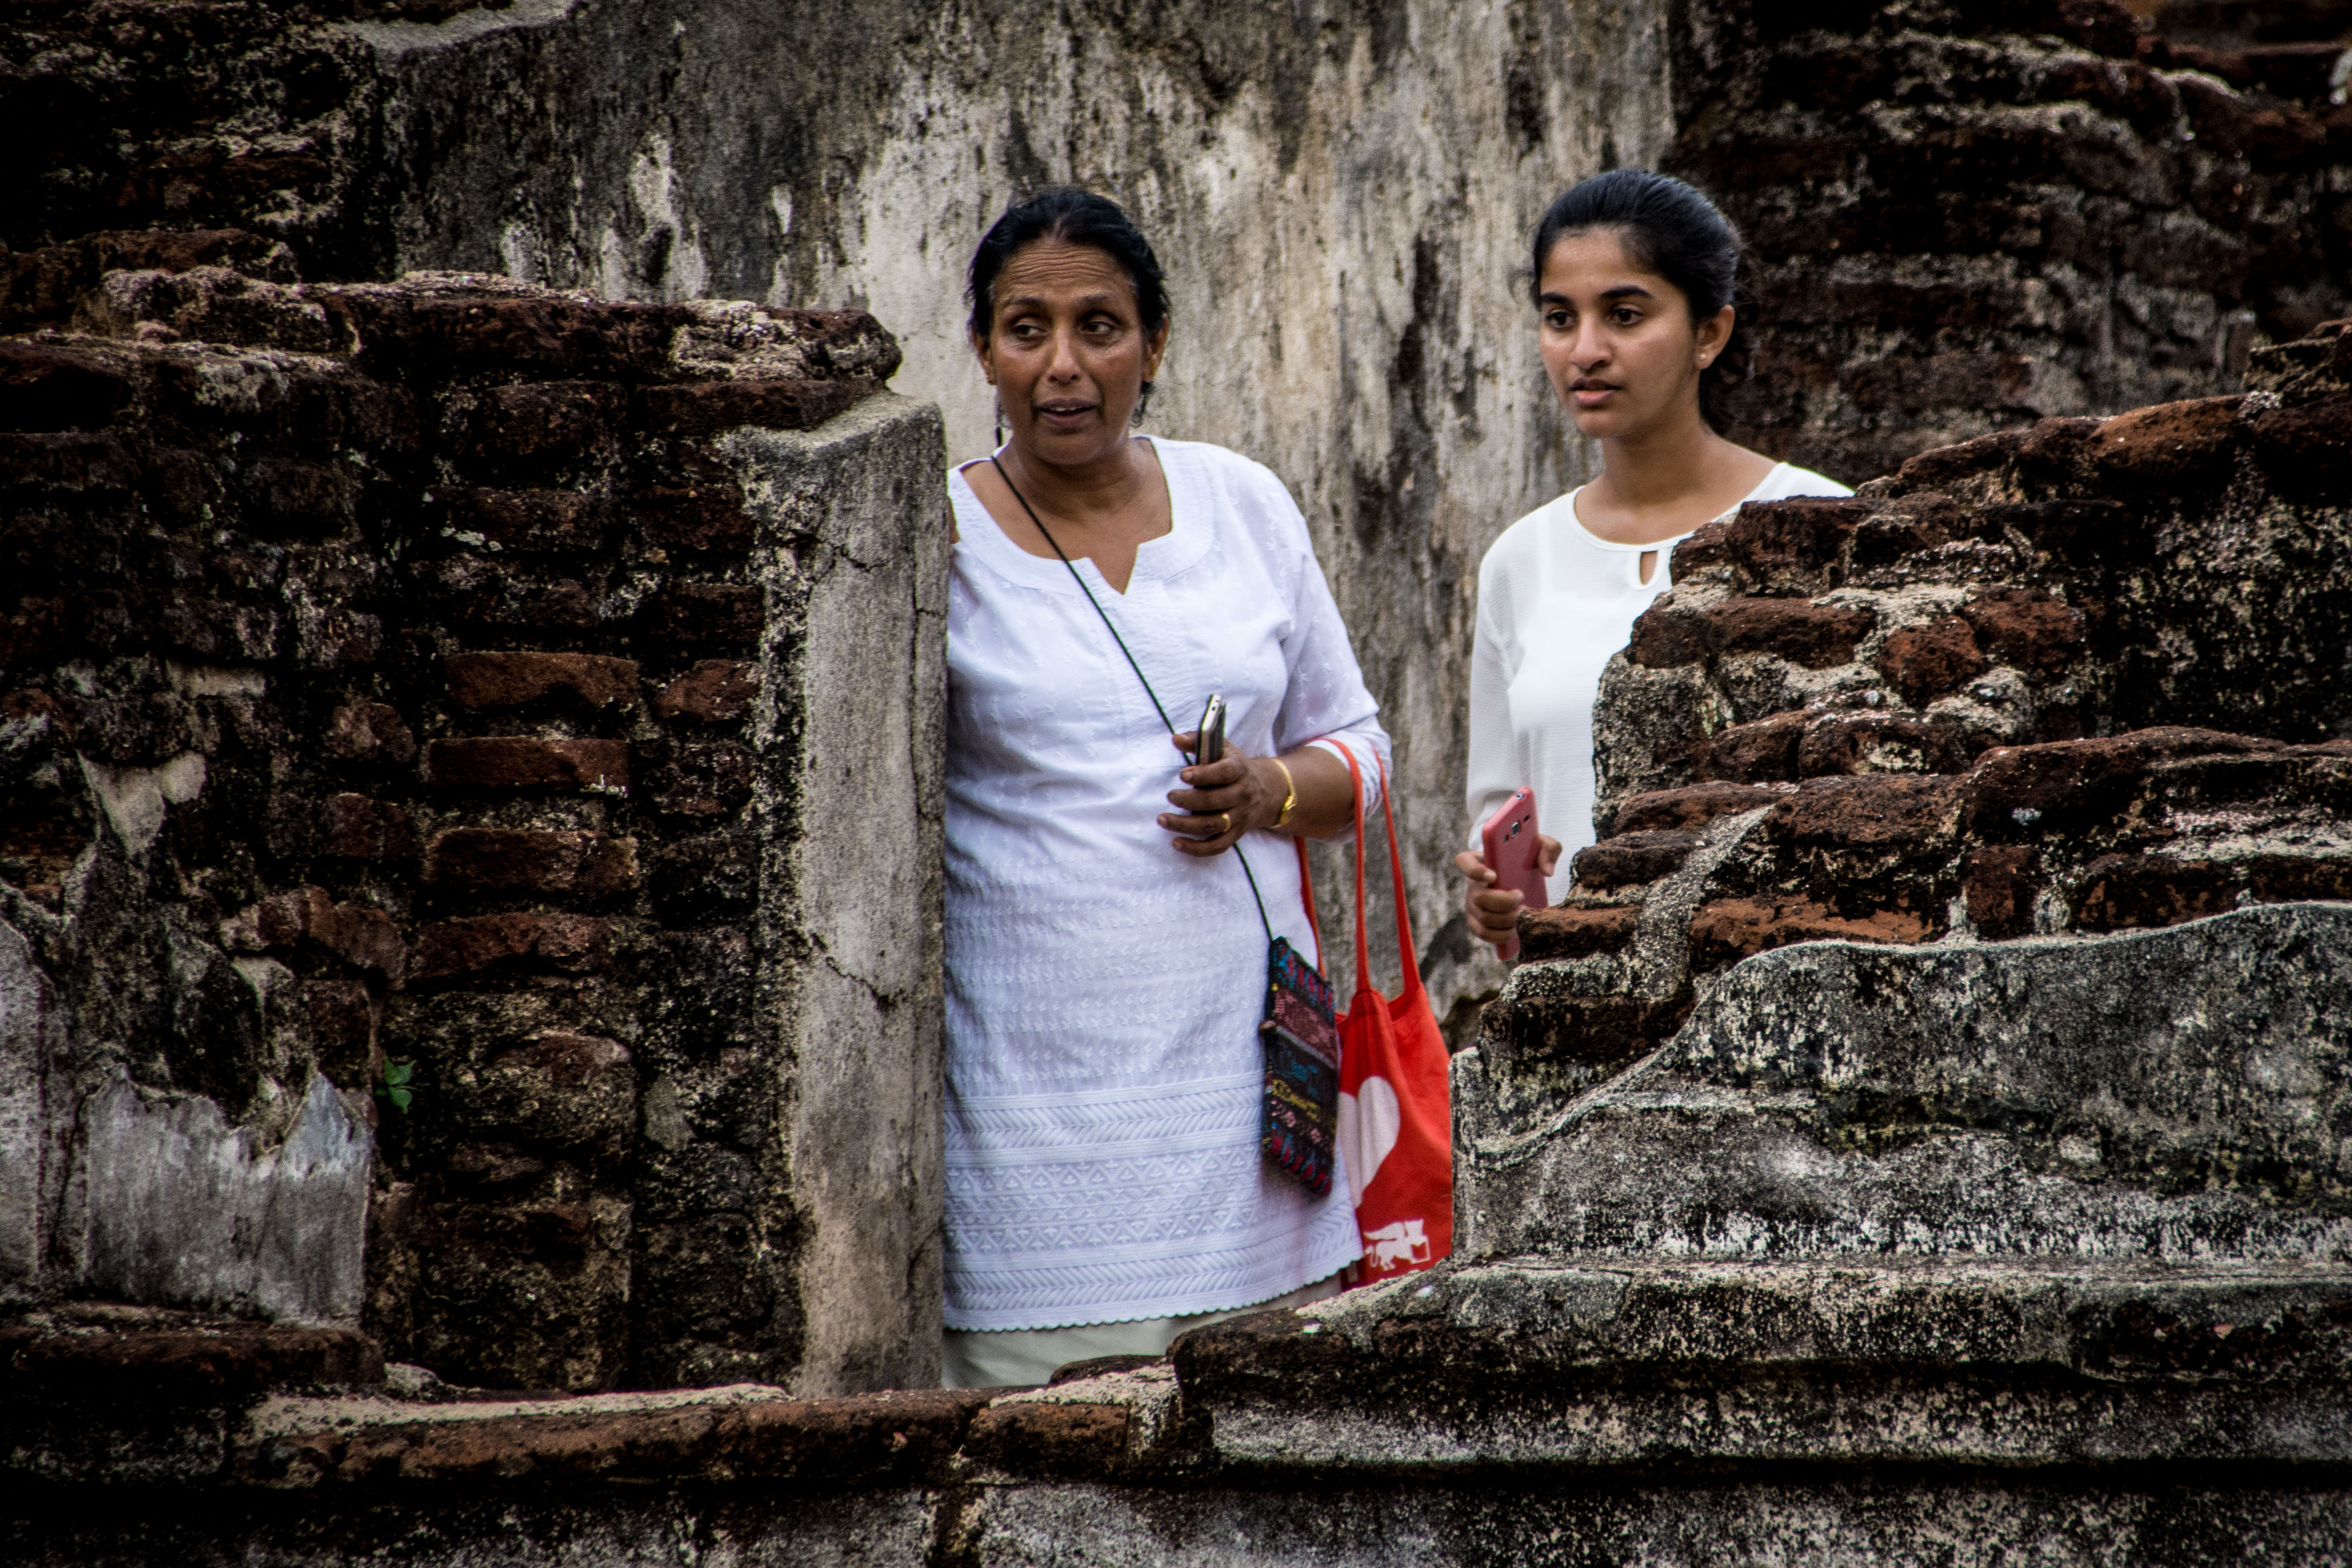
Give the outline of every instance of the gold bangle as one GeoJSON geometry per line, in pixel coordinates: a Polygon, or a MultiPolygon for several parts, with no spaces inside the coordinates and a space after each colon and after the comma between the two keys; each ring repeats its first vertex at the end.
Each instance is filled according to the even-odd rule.
{"type": "Polygon", "coordinates": [[[1296,784],[1290,771],[1279,758],[1268,758],[1280,770],[1286,781],[1286,794],[1276,821],[1272,826],[1277,829],[1286,826],[1297,801],[1296,784]]]}

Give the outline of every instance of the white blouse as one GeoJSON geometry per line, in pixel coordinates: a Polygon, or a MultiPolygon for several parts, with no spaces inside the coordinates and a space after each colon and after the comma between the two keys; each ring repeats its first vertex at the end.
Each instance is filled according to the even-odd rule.
{"type": "MultiPolygon", "coordinates": [[[[1671,585],[1669,565],[1675,539],[1643,544],[1620,544],[1599,538],[1582,525],[1574,510],[1579,488],[1519,519],[1499,537],[1482,561],[1474,643],[1466,798],[1471,816],[1470,845],[1476,849],[1480,825],[1519,787],[1533,787],[1539,829],[1560,841],[1564,851],[1548,889],[1556,902],[1572,883],[1572,854],[1595,841],[1592,814],[1597,795],[1592,726],[1601,678],[1611,658],[1628,644],[1633,622],[1671,585]],[[1659,552],[1651,583],[1640,581],[1640,555],[1659,552]]],[[[1807,496],[1847,496],[1852,489],[1812,471],[1781,462],[1740,503],[1807,496]]]]}
{"type": "MultiPolygon", "coordinates": [[[[949,483],[958,530],[950,592],[946,925],[946,1326],[959,1330],[1025,1330],[1168,1317],[1255,1304],[1328,1276],[1361,1251],[1343,1172],[1323,1199],[1264,1164],[1258,1148],[1266,936],[1234,852],[1202,860],[1180,855],[1156,820],[1183,762],[1141,685],[1064,564],[1013,545],[957,471],[949,483]]],[[[1322,736],[1355,753],[1377,810],[1377,763],[1390,749],[1297,505],[1268,469],[1213,445],[1154,439],[1171,498],[1171,532],[1141,544],[1127,593],[1114,591],[1089,560],[1076,563],[1181,730],[1192,729],[1212,691],[1227,699],[1229,738],[1254,755],[1278,754],[1322,736]]],[[[1259,831],[1243,844],[1276,933],[1314,953],[1292,839],[1259,831]]]]}

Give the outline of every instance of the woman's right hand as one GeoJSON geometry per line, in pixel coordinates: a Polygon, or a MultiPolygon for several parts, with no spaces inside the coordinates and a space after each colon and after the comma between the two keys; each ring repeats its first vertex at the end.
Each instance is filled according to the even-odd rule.
{"type": "MultiPolygon", "coordinates": [[[[1465,912],[1472,935],[1498,948],[1517,936],[1517,914],[1525,899],[1518,890],[1496,888],[1497,877],[1477,852],[1465,851],[1456,855],[1455,867],[1469,879],[1464,900],[1465,912]]],[[[1538,868],[1544,876],[1552,875],[1562,851],[1559,842],[1548,835],[1539,835],[1538,868]]]]}

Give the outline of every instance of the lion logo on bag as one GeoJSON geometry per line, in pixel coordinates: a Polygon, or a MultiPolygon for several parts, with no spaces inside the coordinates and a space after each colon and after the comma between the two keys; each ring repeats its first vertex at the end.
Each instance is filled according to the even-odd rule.
{"type": "Polygon", "coordinates": [[[1431,1261],[1431,1250],[1422,1219],[1402,1220],[1364,1233],[1366,1268],[1377,1272],[1401,1264],[1408,1267],[1424,1265],[1431,1261]]]}

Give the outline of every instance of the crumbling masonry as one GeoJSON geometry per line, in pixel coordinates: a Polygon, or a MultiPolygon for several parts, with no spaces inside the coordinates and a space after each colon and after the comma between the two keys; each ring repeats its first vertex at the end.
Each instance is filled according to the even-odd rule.
{"type": "MultiPolygon", "coordinates": [[[[1720,188],[1756,242],[1780,326],[1740,414],[1748,439],[1865,483],[1855,500],[1758,505],[1692,538],[1602,690],[1601,838],[1480,1016],[1481,970],[1441,934],[1430,957],[1456,984],[1457,1258],[1431,1275],[1188,1335],[1165,1363],[1077,1366],[1041,1391],[937,1391],[940,424],[869,315],[682,299],[679,267],[764,278],[768,246],[689,219],[765,142],[703,134],[691,95],[732,102],[724,73],[631,89],[677,113],[676,166],[604,157],[597,128],[433,114],[452,82],[602,93],[672,21],[765,37],[720,0],[625,10],[590,0],[249,6],[114,0],[16,7],[7,89],[35,155],[10,167],[0,299],[0,1561],[1155,1563],[2332,1562],[2352,1521],[2352,327],[2346,326],[2352,15],[2328,4],[2156,6],[2153,28],[2102,0],[1812,8],[1801,28],[1743,6],[1512,7],[1494,103],[1431,102],[1438,132],[1549,185],[1631,148],[1636,106],[1671,104],[1643,152],[1720,188]],[[549,257],[552,169],[683,204],[606,258],[624,300],[459,269],[391,277],[426,243],[527,249],[480,180],[436,158],[539,144],[516,178],[549,257]],[[1547,42],[1608,35],[1622,51],[1546,77],[1547,42]]],[[[1393,713],[1439,712],[1466,536],[1433,498],[1516,409],[1444,349],[1471,312],[1432,241],[1412,248],[1409,320],[1377,322],[1348,363],[1390,365],[1388,455],[1309,440],[1297,479],[1393,713]]],[[[1245,142],[1256,79],[1424,91],[1442,6],[1180,28],[1245,142]]],[[[848,120],[802,131],[855,179],[759,165],[802,204],[774,276],[849,276],[856,187],[902,177],[848,120]]],[[[1152,142],[1137,175],[1192,233],[1195,171],[1152,142]]],[[[893,27],[905,53],[1034,21],[1011,9],[893,27]]],[[[1529,216],[1465,205],[1448,233],[1498,252],[1529,216]]],[[[1071,12],[1072,59],[1145,19],[1071,12]]],[[[1117,81],[1075,166],[1122,145],[1117,81]]],[[[808,37],[863,39],[874,16],[811,12],[808,37]]],[[[1433,210],[1364,180],[1368,224],[1433,210]]],[[[1294,162],[1326,157],[1311,123],[1276,119],[1294,162]]]]}

